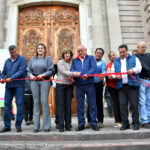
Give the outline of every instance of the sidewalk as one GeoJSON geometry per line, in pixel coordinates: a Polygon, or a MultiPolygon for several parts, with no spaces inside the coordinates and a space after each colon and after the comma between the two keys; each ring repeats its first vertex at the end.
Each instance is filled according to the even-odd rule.
{"type": "MultiPolygon", "coordinates": [[[[141,129],[136,131],[135,132],[132,128],[132,124],[130,127],[130,129],[124,131],[120,131],[120,128],[118,127],[113,127],[114,125],[114,118],[106,117],[104,119],[104,127],[99,130],[101,131],[94,131],[90,128],[91,129],[86,129],[82,131],[78,132],[75,131],[76,127],[78,126],[77,121],[77,117],[72,117],[72,131],[66,131],[61,133],[54,127],[56,127],[55,123],[54,118],[51,118],[51,131],[47,133],[43,132],[42,129],[42,118],[41,121],[41,131],[37,133],[33,133],[33,125],[26,126],[24,121],[23,120],[22,127],[23,132],[19,133],[20,134],[70,134],[68,135],[73,134],[101,134],[99,133],[103,134],[120,133],[125,132],[130,133],[134,132],[132,133],[139,132],[150,132],[150,129],[139,128],[141,129]]],[[[17,133],[16,132],[15,125],[15,121],[12,121],[11,132],[5,133],[0,133],[1,134],[19,134],[17,133]]],[[[0,121],[0,129],[4,128],[3,127],[3,123],[4,125],[3,121],[0,121]]],[[[130,118],[130,123],[131,124],[131,121],[132,122],[130,118]]]]}

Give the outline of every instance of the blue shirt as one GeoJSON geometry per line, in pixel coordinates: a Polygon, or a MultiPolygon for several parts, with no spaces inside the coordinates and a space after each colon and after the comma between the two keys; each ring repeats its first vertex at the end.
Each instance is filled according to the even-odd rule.
{"type": "MultiPolygon", "coordinates": [[[[82,62],[79,58],[75,58],[72,63],[71,70],[73,72],[81,72],[80,76],[81,74],[81,76],[85,74],[90,75],[95,73],[96,69],[96,62],[94,56],[88,55],[87,54],[84,60],[82,64],[82,62]]],[[[85,80],[84,80],[80,77],[76,78],[75,79],[74,77],[76,86],[86,85],[90,84],[94,84],[94,77],[89,77],[85,80]]]]}
{"type": "MultiPolygon", "coordinates": [[[[106,73],[106,64],[102,59],[96,62],[97,64],[96,71],[95,75],[96,74],[106,73]]],[[[103,80],[99,80],[98,77],[95,76],[94,78],[94,82],[97,83],[101,82],[103,80]]]]}
{"type": "MultiPolygon", "coordinates": [[[[5,63],[2,73],[0,77],[0,79],[9,78],[13,79],[11,80],[16,79],[18,79],[25,78],[25,74],[27,63],[27,62],[24,56],[22,56],[18,55],[15,61],[12,61],[11,58],[8,58],[5,62],[5,63]]],[[[6,83],[6,88],[24,87],[25,85],[25,80],[21,80],[15,81],[16,80],[9,82],[11,83],[6,83]]]]}

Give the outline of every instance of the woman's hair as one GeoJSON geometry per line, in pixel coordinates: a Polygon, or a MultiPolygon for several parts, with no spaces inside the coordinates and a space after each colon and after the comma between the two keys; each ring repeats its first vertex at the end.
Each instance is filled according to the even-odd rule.
{"type": "Polygon", "coordinates": [[[61,54],[62,59],[64,59],[64,55],[68,52],[70,52],[70,58],[71,60],[73,56],[73,52],[68,48],[64,48],[62,51],[62,56],[61,54]]]}
{"type": "Polygon", "coordinates": [[[43,46],[45,51],[44,54],[44,59],[45,57],[47,52],[46,47],[43,43],[39,43],[36,47],[36,59],[38,57],[38,53],[37,50],[39,46],[43,46]]]}
{"type": "Polygon", "coordinates": [[[113,53],[117,54],[113,51],[110,51],[108,54],[109,59],[111,57],[109,56],[113,53]]]}

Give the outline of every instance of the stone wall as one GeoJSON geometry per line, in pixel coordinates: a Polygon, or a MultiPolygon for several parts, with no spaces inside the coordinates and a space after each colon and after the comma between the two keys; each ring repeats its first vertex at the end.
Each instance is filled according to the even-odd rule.
{"type": "Polygon", "coordinates": [[[150,1],[148,0],[140,0],[141,10],[142,18],[144,29],[144,33],[145,41],[147,44],[147,51],[149,51],[150,53],[150,1]]]}
{"type": "Polygon", "coordinates": [[[5,2],[7,1],[3,0],[0,0],[0,48],[3,48],[4,36],[4,25],[5,11],[5,2]]]}
{"type": "Polygon", "coordinates": [[[140,1],[138,0],[118,0],[119,13],[120,19],[121,29],[122,41],[128,45],[130,51],[137,49],[137,43],[141,41],[144,41],[145,37],[144,36],[144,31],[142,17],[140,1]]]}

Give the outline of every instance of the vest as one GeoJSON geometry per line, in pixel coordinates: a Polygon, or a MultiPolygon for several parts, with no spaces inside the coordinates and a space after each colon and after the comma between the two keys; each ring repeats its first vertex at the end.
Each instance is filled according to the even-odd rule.
{"type": "MultiPolygon", "coordinates": [[[[128,55],[126,59],[127,70],[129,70],[135,67],[136,65],[136,56],[134,56],[128,55]]],[[[114,62],[115,72],[117,73],[121,72],[121,64],[120,57],[118,57],[114,62]]],[[[140,85],[140,83],[139,83],[129,75],[128,76],[128,85],[134,87],[139,87],[140,85]]],[[[116,88],[118,89],[122,88],[122,79],[117,79],[116,84],[116,88]]],[[[134,77],[138,80],[139,80],[139,75],[137,74],[133,74],[134,77]]]]}

